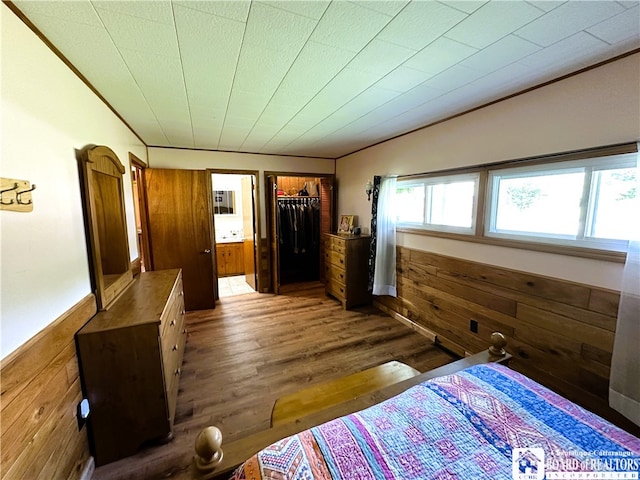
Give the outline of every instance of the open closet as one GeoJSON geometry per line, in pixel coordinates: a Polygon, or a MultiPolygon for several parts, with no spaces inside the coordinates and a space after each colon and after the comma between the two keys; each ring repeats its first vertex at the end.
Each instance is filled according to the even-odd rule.
{"type": "Polygon", "coordinates": [[[321,280],[322,274],[321,237],[322,233],[330,232],[332,227],[334,195],[333,188],[333,175],[301,176],[286,174],[266,173],[269,211],[268,212],[270,253],[273,291],[278,294],[280,285],[302,282],[321,280]]]}

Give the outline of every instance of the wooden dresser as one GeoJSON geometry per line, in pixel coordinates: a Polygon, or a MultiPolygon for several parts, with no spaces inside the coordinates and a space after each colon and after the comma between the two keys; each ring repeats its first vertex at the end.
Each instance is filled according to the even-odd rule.
{"type": "Polygon", "coordinates": [[[358,305],[366,304],[371,301],[371,296],[368,290],[368,262],[370,243],[370,236],[363,235],[355,236],[324,234],[323,239],[325,286],[326,293],[338,299],[342,304],[344,309],[348,309],[358,305]]]}
{"type": "Polygon", "coordinates": [[[91,412],[88,421],[88,434],[96,465],[102,465],[133,454],[146,442],[159,441],[171,438],[186,335],[184,324],[184,301],[181,270],[175,269],[141,273],[133,283],[108,310],[99,312],[77,333],[77,348],[84,391],[90,403],[91,412]]]}

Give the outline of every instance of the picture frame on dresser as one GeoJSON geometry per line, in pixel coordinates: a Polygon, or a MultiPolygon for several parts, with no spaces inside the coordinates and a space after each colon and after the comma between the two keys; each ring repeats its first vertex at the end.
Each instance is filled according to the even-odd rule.
{"type": "Polygon", "coordinates": [[[354,215],[340,215],[340,221],[338,225],[338,233],[346,234],[351,233],[352,229],[354,225],[354,215]]]}

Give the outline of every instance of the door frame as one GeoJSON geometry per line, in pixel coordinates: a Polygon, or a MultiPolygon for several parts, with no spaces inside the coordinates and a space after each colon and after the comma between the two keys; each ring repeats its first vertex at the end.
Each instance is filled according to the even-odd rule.
{"type": "MultiPolygon", "coordinates": [[[[277,181],[278,177],[311,177],[323,179],[331,179],[331,185],[332,191],[329,208],[330,214],[330,231],[333,231],[336,223],[336,173],[291,172],[277,171],[264,171],[264,180],[267,187],[265,193],[265,201],[267,209],[266,222],[268,252],[268,261],[270,270],[271,286],[270,292],[278,295],[280,288],[279,261],[277,253],[274,251],[278,243],[277,239],[273,238],[273,232],[278,230],[274,227],[278,217],[277,207],[272,211],[277,204],[277,181]],[[269,178],[274,177],[275,181],[274,188],[268,188],[270,183],[269,178]]],[[[322,276],[322,268],[320,272],[322,276]]]]}
{"type": "MultiPolygon", "coordinates": [[[[140,241],[138,245],[141,251],[138,252],[138,261],[142,263],[146,271],[153,270],[153,266],[151,254],[151,247],[149,233],[149,227],[147,203],[147,196],[145,176],[145,170],[149,167],[146,163],[131,152],[128,152],[130,166],[130,170],[135,169],[137,173],[136,183],[137,189],[137,195],[134,195],[134,200],[137,196],[141,230],[140,241]]],[[[134,188],[133,183],[133,179],[131,179],[132,189],[134,188]]]]}
{"type": "MultiPolygon", "coordinates": [[[[208,168],[206,169],[211,187],[210,189],[211,205],[213,205],[213,195],[212,174],[254,175],[255,179],[255,191],[253,192],[254,208],[254,227],[256,235],[255,257],[256,281],[256,292],[262,291],[263,280],[261,273],[262,269],[261,254],[262,245],[261,228],[261,218],[260,213],[261,209],[260,202],[260,173],[258,170],[240,169],[208,168]]],[[[212,215],[212,231],[214,251],[215,267],[215,272],[216,279],[218,278],[217,267],[217,249],[215,239],[215,223],[213,213],[212,215]]],[[[216,288],[216,299],[219,299],[218,293],[216,288]]]]}

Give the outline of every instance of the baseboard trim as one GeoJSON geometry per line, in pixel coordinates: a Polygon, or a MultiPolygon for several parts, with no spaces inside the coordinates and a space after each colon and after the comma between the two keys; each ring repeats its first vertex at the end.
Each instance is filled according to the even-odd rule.
{"type": "Polygon", "coordinates": [[[394,311],[376,300],[373,301],[373,306],[382,311],[386,313],[393,318],[399,321],[412,329],[418,333],[426,337],[435,343],[437,343],[438,335],[434,332],[414,322],[408,318],[394,311]]]}
{"type": "Polygon", "coordinates": [[[91,480],[95,471],[95,464],[94,457],[90,456],[87,460],[83,469],[79,480],[91,480]]]}
{"type": "Polygon", "coordinates": [[[472,355],[459,345],[445,337],[437,334],[431,330],[418,324],[388,307],[376,300],[373,301],[373,306],[387,314],[432,341],[436,345],[462,358],[472,355]]]}

